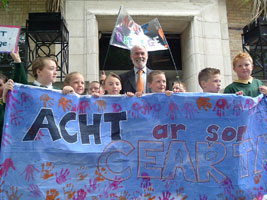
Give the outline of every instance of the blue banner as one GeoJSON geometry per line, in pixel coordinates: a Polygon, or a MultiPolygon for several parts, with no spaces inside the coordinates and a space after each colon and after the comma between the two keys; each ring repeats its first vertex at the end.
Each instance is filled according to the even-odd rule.
{"type": "Polygon", "coordinates": [[[23,199],[27,200],[45,199],[49,200],[60,199],[78,200],[91,199],[115,199],[152,200],[197,199],[201,200],[216,199],[263,199],[267,189],[267,140],[266,136],[267,126],[267,99],[263,96],[252,98],[227,94],[187,93],[174,94],[169,97],[164,94],[149,94],[140,98],[123,96],[103,96],[99,98],[88,96],[64,95],[59,91],[55,91],[23,85],[15,84],[14,91],[9,93],[5,114],[5,122],[2,141],[0,172],[0,199],[23,199]]]}

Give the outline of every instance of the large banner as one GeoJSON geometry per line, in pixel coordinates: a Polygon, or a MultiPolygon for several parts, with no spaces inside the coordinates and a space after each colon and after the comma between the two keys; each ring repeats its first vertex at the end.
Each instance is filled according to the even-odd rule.
{"type": "Polygon", "coordinates": [[[110,41],[110,45],[111,45],[130,50],[133,46],[138,45],[145,46],[147,51],[168,50],[168,44],[163,31],[157,18],[156,18],[145,24],[141,26],[134,22],[134,21],[127,11],[121,7],[118,15],[117,19],[110,41]]]}
{"type": "Polygon", "coordinates": [[[2,141],[0,172],[0,199],[22,199],[28,200],[45,199],[49,200],[60,199],[76,200],[97,199],[173,200],[177,199],[200,200],[229,199],[243,200],[262,199],[267,192],[267,140],[266,136],[267,128],[267,106],[266,97],[261,96],[254,98],[231,95],[196,93],[187,93],[175,94],[169,97],[164,94],[149,94],[140,98],[121,96],[104,96],[97,98],[88,96],[64,95],[59,91],[55,91],[16,84],[13,92],[9,93],[5,116],[5,122],[2,141]]]}
{"type": "Polygon", "coordinates": [[[0,25],[0,53],[3,52],[11,52],[14,48],[16,53],[18,47],[18,43],[20,30],[20,26],[10,26],[0,25]]]}

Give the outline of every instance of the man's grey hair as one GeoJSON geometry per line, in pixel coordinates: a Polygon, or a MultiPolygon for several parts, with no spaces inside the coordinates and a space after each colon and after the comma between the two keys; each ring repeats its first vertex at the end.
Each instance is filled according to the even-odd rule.
{"type": "Polygon", "coordinates": [[[141,48],[145,50],[147,53],[147,50],[145,46],[143,45],[134,45],[131,49],[130,51],[131,55],[136,48],[141,48]]]}

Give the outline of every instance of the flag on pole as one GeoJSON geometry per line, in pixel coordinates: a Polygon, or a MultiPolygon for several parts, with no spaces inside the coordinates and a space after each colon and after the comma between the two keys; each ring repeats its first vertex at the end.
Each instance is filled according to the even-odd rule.
{"type": "Polygon", "coordinates": [[[146,47],[147,51],[168,50],[168,44],[163,31],[157,18],[156,18],[145,24],[141,26],[134,22],[134,21],[127,11],[121,7],[119,12],[115,26],[113,30],[112,35],[110,41],[110,45],[111,45],[126,49],[130,49],[136,45],[142,45],[146,47]]]}

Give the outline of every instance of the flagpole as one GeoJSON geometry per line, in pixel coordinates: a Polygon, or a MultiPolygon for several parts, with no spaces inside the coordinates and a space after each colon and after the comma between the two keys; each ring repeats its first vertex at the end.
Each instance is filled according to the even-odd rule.
{"type": "MultiPolygon", "coordinates": [[[[172,61],[175,68],[176,73],[176,77],[179,81],[180,79],[176,65],[171,51],[169,46],[168,41],[167,43],[168,45],[168,49],[171,56],[172,61]]],[[[167,41],[167,38],[166,40],[167,41]]]]}
{"type": "MultiPolygon", "coordinates": [[[[173,57],[172,53],[170,49],[170,47],[167,40],[165,36],[165,33],[164,36],[166,43],[167,43],[169,52],[174,66],[176,73],[176,77],[179,81],[179,76],[177,68],[173,57]]],[[[157,18],[154,19],[158,22],[158,23],[160,27],[161,30],[163,31],[161,26],[157,18]]]]}
{"type": "MultiPolygon", "coordinates": [[[[107,48],[107,53],[106,53],[103,65],[103,69],[104,71],[105,67],[108,55],[110,47],[110,43],[109,41],[108,50],[107,48]]],[[[110,42],[113,37],[114,37],[116,25],[118,22],[118,18],[117,16],[116,22],[114,26],[114,28],[112,32],[112,34],[110,38],[110,42]]],[[[119,17],[122,7],[121,5],[118,13],[118,15],[119,17]]]]}

